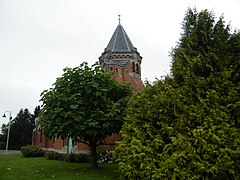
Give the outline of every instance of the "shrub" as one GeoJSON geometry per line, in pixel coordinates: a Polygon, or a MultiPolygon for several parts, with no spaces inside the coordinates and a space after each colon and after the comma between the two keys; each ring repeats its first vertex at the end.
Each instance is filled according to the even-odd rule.
{"type": "Polygon", "coordinates": [[[48,160],[59,160],[60,158],[60,154],[55,152],[50,151],[52,152],[47,152],[46,155],[48,160]]]}
{"type": "Polygon", "coordinates": [[[22,146],[21,148],[21,152],[24,157],[43,157],[45,153],[44,152],[43,150],[35,146],[31,145],[26,145],[28,146],[22,146]]]}
{"type": "Polygon", "coordinates": [[[109,151],[105,150],[99,150],[98,153],[98,163],[113,163],[114,162],[113,155],[112,151],[110,149],[109,151]]]}
{"type": "Polygon", "coordinates": [[[50,160],[58,160],[72,162],[81,163],[85,163],[90,162],[89,159],[89,155],[87,154],[63,154],[55,152],[48,152],[47,154],[46,152],[47,159],[50,160]]]}
{"type": "Polygon", "coordinates": [[[121,179],[209,179],[213,180],[224,179],[240,179],[240,125],[240,100],[240,80],[239,76],[240,72],[240,33],[231,34],[230,27],[225,24],[222,16],[215,24],[214,19],[214,14],[205,10],[199,13],[194,10],[189,9],[184,19],[183,26],[184,32],[177,46],[171,53],[172,58],[171,73],[162,79],[157,81],[152,86],[149,82],[140,94],[136,94],[129,105],[126,114],[125,122],[121,131],[122,139],[118,144],[114,151],[121,175],[121,179]]]}
{"type": "Polygon", "coordinates": [[[66,154],[64,160],[70,162],[75,162],[75,154],[66,154]]]}
{"type": "Polygon", "coordinates": [[[80,163],[85,163],[90,162],[89,157],[90,159],[90,155],[86,154],[74,154],[75,156],[75,162],[80,163]]]}
{"type": "Polygon", "coordinates": [[[4,142],[0,142],[0,149],[5,149],[6,145],[6,143],[4,142]]]}

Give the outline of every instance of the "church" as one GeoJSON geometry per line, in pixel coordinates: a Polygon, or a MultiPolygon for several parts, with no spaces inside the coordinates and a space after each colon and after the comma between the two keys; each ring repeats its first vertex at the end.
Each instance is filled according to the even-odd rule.
{"type": "MultiPolygon", "coordinates": [[[[121,83],[124,82],[129,82],[133,90],[137,92],[143,90],[143,83],[141,79],[141,66],[142,58],[137,50],[133,45],[130,39],[121,24],[120,17],[119,18],[119,23],[116,28],[107,46],[104,51],[99,58],[100,66],[107,72],[114,72],[112,78],[121,83]]],[[[55,151],[61,153],[65,153],[69,152],[76,153],[90,153],[89,147],[85,144],[81,143],[75,143],[70,140],[72,139],[66,139],[62,140],[61,138],[55,139],[49,139],[43,135],[43,131],[38,123],[38,119],[35,120],[36,127],[33,131],[32,140],[32,144],[47,151],[55,151]]],[[[120,139],[119,135],[114,134],[105,139],[106,144],[113,144],[120,139]]],[[[115,145],[107,145],[103,147],[105,150],[112,149],[115,145]]]]}

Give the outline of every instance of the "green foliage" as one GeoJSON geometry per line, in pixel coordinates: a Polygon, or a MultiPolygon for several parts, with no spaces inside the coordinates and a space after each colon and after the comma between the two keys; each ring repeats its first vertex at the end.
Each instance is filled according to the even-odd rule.
{"type": "Polygon", "coordinates": [[[46,156],[48,160],[64,160],[65,158],[65,154],[61,154],[56,152],[46,152],[46,156]]]}
{"type": "Polygon", "coordinates": [[[46,152],[47,159],[50,160],[58,160],[71,162],[82,163],[88,163],[90,158],[88,154],[62,154],[55,152],[48,152],[47,154],[46,152]]]}
{"type": "Polygon", "coordinates": [[[2,134],[0,134],[0,137],[1,141],[6,141],[7,137],[8,125],[7,126],[4,122],[1,127],[1,130],[2,134]]]}
{"type": "Polygon", "coordinates": [[[72,154],[73,156],[73,162],[79,163],[83,163],[86,162],[86,163],[90,161],[90,158],[88,154],[72,154]]]}
{"type": "Polygon", "coordinates": [[[132,93],[127,84],[120,84],[111,78],[111,75],[105,72],[96,64],[91,67],[89,67],[87,63],[82,63],[79,67],[73,68],[65,68],[62,77],[58,78],[51,89],[44,91],[41,96],[41,101],[43,102],[42,111],[40,117],[41,124],[44,130],[44,134],[49,137],[70,137],[75,141],[83,141],[88,144],[91,150],[95,164],[92,166],[97,166],[97,154],[96,150],[98,143],[104,140],[106,136],[111,135],[114,133],[118,133],[123,123],[124,110],[127,104],[128,99],[126,98],[132,93]]]}
{"type": "Polygon", "coordinates": [[[39,105],[35,107],[33,117],[34,115],[34,119],[38,117],[40,112],[41,112],[41,107],[39,105]]]}
{"type": "Polygon", "coordinates": [[[115,155],[119,164],[119,168],[123,178],[132,179],[240,179],[240,165],[239,161],[240,155],[240,121],[239,117],[240,103],[240,81],[239,77],[240,51],[240,33],[236,32],[231,34],[228,25],[226,27],[222,17],[216,22],[212,12],[202,11],[199,13],[194,10],[189,9],[183,22],[183,33],[179,43],[172,53],[172,63],[171,76],[165,77],[165,79],[156,81],[154,85],[148,84],[142,94],[135,96],[127,111],[126,121],[121,132],[123,139],[115,150],[115,155]]]}
{"type": "Polygon", "coordinates": [[[24,157],[44,157],[44,153],[45,154],[43,150],[35,146],[31,145],[26,145],[28,146],[22,146],[21,148],[21,152],[24,157]]]}
{"type": "Polygon", "coordinates": [[[2,150],[6,148],[6,142],[0,142],[0,150],[2,150]]]}
{"type": "Polygon", "coordinates": [[[3,149],[5,149],[6,145],[6,138],[4,137],[7,137],[3,134],[0,134],[0,150],[3,149]]]}
{"type": "Polygon", "coordinates": [[[66,154],[65,159],[66,161],[71,162],[82,163],[86,163],[90,162],[90,158],[91,159],[89,155],[87,154],[66,154]]]}
{"type": "Polygon", "coordinates": [[[101,163],[112,163],[114,162],[113,153],[111,150],[107,150],[101,149],[102,150],[98,150],[98,162],[101,163]]]}
{"type": "MultiPolygon", "coordinates": [[[[20,149],[21,146],[25,146],[32,143],[32,132],[34,128],[34,115],[31,114],[28,110],[29,109],[21,109],[18,113],[16,117],[11,121],[10,131],[9,138],[9,149],[20,149]]],[[[5,142],[7,138],[8,128],[9,122],[6,126],[6,124],[3,124],[1,128],[3,133],[2,138],[5,142]]]]}

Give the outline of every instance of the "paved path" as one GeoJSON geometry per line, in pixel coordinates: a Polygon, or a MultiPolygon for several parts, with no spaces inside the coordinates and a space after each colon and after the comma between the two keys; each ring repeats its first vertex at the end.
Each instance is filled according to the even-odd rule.
{"type": "MultiPolygon", "coordinates": [[[[19,150],[8,150],[8,154],[10,155],[15,154],[21,154],[21,151],[19,150]]],[[[6,151],[4,150],[0,150],[0,155],[5,155],[6,151]]]]}

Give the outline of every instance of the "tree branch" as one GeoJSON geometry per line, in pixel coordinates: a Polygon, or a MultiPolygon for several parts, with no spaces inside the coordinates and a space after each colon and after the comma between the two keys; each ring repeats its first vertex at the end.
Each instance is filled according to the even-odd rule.
{"type": "Polygon", "coordinates": [[[98,144],[98,146],[103,145],[116,145],[116,143],[104,143],[102,144],[98,144]]]}
{"type": "Polygon", "coordinates": [[[85,142],[86,141],[79,140],[79,142],[85,144],[89,146],[89,143],[85,142]]]}

